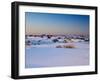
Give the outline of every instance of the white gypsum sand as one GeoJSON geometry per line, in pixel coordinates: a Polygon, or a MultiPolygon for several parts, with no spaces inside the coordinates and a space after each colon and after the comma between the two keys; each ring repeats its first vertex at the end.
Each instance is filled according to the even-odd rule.
{"type": "MultiPolygon", "coordinates": [[[[89,43],[85,42],[73,42],[73,43],[75,46],[75,48],[55,48],[55,46],[60,45],[64,45],[65,43],[55,43],[51,44],[35,45],[28,46],[28,48],[26,45],[25,53],[26,51],[25,58],[25,67],[28,68],[34,68],[45,67],[49,67],[64,66],[73,66],[84,65],[88,65],[89,63],[89,43]]],[[[66,46],[68,44],[72,44],[70,43],[66,43],[66,46]]]]}

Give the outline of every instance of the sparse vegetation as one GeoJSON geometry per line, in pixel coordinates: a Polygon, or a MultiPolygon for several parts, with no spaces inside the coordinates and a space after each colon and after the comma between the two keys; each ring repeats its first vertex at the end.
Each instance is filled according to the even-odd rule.
{"type": "Polygon", "coordinates": [[[63,48],[61,47],[63,46],[60,45],[56,46],[56,48],[63,48]]]}
{"type": "Polygon", "coordinates": [[[71,44],[67,45],[59,45],[55,47],[57,48],[75,48],[75,45],[71,44]]]}
{"type": "Polygon", "coordinates": [[[59,42],[58,41],[57,39],[55,39],[51,41],[55,42],[59,42]]]}
{"type": "Polygon", "coordinates": [[[75,45],[71,44],[67,45],[62,46],[65,48],[75,48],[75,45]]]}

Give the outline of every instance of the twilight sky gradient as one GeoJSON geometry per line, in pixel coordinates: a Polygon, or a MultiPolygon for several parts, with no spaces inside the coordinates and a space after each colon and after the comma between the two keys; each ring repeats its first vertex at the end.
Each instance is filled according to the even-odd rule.
{"type": "Polygon", "coordinates": [[[54,34],[58,35],[59,34],[64,34],[62,35],[67,34],[84,34],[88,35],[89,33],[89,15],[79,15],[67,14],[63,14],[47,13],[43,13],[29,12],[25,12],[25,17],[26,29],[25,33],[26,31],[26,35],[30,35],[31,34],[35,35],[42,34],[54,34]]]}

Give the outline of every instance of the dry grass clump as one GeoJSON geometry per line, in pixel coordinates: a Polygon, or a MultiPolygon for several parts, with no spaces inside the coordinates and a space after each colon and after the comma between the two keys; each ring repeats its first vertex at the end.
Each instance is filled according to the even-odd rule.
{"type": "Polygon", "coordinates": [[[63,48],[61,47],[63,46],[60,45],[56,46],[56,48],[63,48]]]}
{"type": "Polygon", "coordinates": [[[71,44],[69,45],[65,45],[62,47],[67,48],[75,48],[75,46],[71,44]]]}
{"type": "Polygon", "coordinates": [[[71,44],[67,45],[59,45],[55,47],[57,48],[75,48],[75,45],[71,44]]]}

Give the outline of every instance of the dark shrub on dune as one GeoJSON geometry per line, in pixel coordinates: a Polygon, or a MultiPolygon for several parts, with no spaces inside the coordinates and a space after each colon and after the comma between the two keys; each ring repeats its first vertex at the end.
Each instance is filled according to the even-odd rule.
{"type": "Polygon", "coordinates": [[[56,46],[56,48],[63,48],[61,47],[63,46],[60,45],[56,46]]]}
{"type": "Polygon", "coordinates": [[[54,39],[51,41],[55,42],[58,42],[58,39],[54,39]]]}
{"type": "Polygon", "coordinates": [[[47,37],[49,40],[52,36],[51,35],[47,35],[47,37]]]}
{"type": "Polygon", "coordinates": [[[30,42],[29,40],[25,42],[26,44],[27,45],[31,45],[31,40],[30,42]]]}

